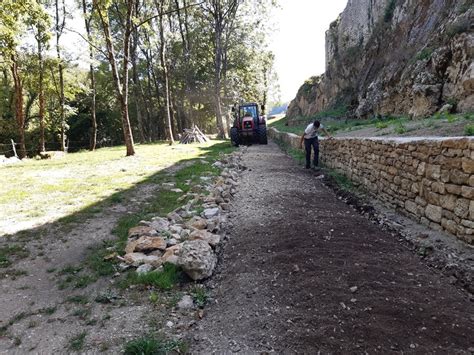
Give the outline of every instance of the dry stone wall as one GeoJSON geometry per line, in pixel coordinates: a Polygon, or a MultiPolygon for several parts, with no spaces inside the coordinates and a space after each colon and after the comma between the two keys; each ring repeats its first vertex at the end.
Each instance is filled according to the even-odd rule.
{"type": "MultiPolygon", "coordinates": [[[[344,174],[354,182],[361,185],[373,196],[387,203],[431,228],[443,230],[470,244],[474,244],[474,138],[341,138],[330,140],[320,140],[321,159],[324,164],[344,174]]],[[[270,137],[283,141],[293,148],[298,148],[300,138],[293,134],[282,133],[270,128],[270,137]]]]}

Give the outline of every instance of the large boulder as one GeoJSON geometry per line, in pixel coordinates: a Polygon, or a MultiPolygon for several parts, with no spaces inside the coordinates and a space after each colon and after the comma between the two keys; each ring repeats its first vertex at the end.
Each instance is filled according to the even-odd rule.
{"type": "Polygon", "coordinates": [[[194,280],[201,280],[210,277],[212,274],[217,262],[217,258],[208,243],[202,240],[193,240],[184,242],[180,251],[178,260],[178,264],[189,277],[194,280]]]}

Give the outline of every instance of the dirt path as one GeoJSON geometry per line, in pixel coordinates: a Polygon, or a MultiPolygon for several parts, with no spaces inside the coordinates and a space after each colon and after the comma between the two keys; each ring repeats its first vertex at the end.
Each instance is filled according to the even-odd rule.
{"type": "Polygon", "coordinates": [[[290,352],[313,353],[317,351],[341,353],[355,352],[468,353],[474,351],[474,304],[470,302],[467,294],[450,284],[448,279],[435,270],[428,268],[415,254],[408,250],[391,235],[361,216],[341,201],[309,172],[303,170],[272,143],[267,146],[252,146],[244,156],[243,164],[249,168],[243,173],[238,193],[234,200],[231,215],[230,239],[225,246],[217,275],[210,281],[213,303],[205,309],[205,316],[191,336],[191,352],[290,352]]]}

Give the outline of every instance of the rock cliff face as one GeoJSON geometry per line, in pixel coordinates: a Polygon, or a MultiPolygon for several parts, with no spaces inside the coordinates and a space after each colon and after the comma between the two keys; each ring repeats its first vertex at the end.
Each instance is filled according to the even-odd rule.
{"type": "Polygon", "coordinates": [[[326,71],[323,75],[309,79],[299,90],[295,99],[291,103],[286,114],[290,117],[311,116],[323,111],[344,107],[359,118],[377,115],[409,115],[413,117],[421,117],[433,114],[446,104],[450,104],[458,112],[474,112],[474,0],[349,0],[345,10],[326,32],[326,71]]]}

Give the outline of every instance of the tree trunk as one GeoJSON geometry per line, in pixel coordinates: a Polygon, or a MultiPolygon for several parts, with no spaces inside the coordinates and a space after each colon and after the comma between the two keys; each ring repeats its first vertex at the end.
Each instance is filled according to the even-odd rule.
{"type": "Polygon", "coordinates": [[[11,70],[14,82],[14,96],[15,118],[17,125],[18,133],[20,142],[19,143],[18,155],[20,159],[26,158],[25,135],[25,126],[23,106],[23,88],[21,78],[19,73],[17,59],[15,53],[11,57],[11,70]]]}
{"type": "MultiPolygon", "coordinates": [[[[90,144],[89,148],[92,152],[96,149],[97,139],[97,131],[96,108],[96,91],[95,74],[93,62],[94,57],[94,53],[92,43],[91,27],[90,25],[91,21],[90,17],[88,19],[86,0],[82,0],[84,20],[89,44],[90,70],[89,71],[90,77],[91,101],[91,123],[90,144]]],[[[88,15],[92,16],[92,13],[88,15]]]]}
{"type": "Polygon", "coordinates": [[[39,105],[39,113],[40,133],[39,152],[45,152],[45,126],[44,122],[45,116],[45,110],[44,87],[44,69],[43,50],[41,38],[41,34],[39,34],[37,42],[38,46],[38,52],[39,74],[39,91],[38,95],[39,105]]]}
{"type": "Polygon", "coordinates": [[[61,133],[61,151],[66,151],[66,136],[65,107],[64,82],[64,70],[61,55],[59,43],[60,38],[65,25],[65,5],[63,0],[62,4],[63,10],[63,20],[60,24],[59,17],[59,1],[57,0],[55,2],[56,16],[56,47],[58,63],[59,79],[60,91],[59,95],[60,103],[60,111],[61,133]]]}
{"type": "Polygon", "coordinates": [[[133,136],[130,124],[128,109],[128,62],[130,37],[133,0],[128,0],[127,2],[127,9],[126,26],[124,38],[123,80],[123,83],[120,82],[120,78],[110,31],[108,16],[103,14],[99,6],[98,8],[98,12],[102,25],[104,33],[108,55],[108,59],[112,69],[112,74],[116,92],[117,100],[120,106],[122,119],[122,126],[124,135],[124,139],[126,147],[126,155],[130,156],[135,154],[133,136]]]}
{"type": "Polygon", "coordinates": [[[214,94],[216,114],[217,125],[218,131],[218,137],[222,139],[227,139],[226,135],[223,120],[222,113],[221,90],[221,82],[222,60],[222,30],[219,24],[215,29],[215,73],[214,94]]]}
{"type": "MultiPolygon", "coordinates": [[[[131,54],[132,68],[132,72],[133,88],[134,98],[136,109],[136,114],[140,137],[140,142],[142,143],[146,142],[146,139],[143,126],[143,122],[140,99],[141,95],[140,85],[138,76],[137,63],[137,52],[139,43],[139,37],[138,30],[136,27],[133,32],[133,42],[131,54]]],[[[135,11],[137,14],[140,2],[136,0],[135,11]]]]}
{"type": "Polygon", "coordinates": [[[157,2],[159,1],[155,0],[155,4],[159,12],[159,31],[161,44],[160,49],[160,58],[163,71],[163,75],[165,87],[165,99],[166,105],[165,109],[166,115],[166,128],[170,144],[174,144],[174,140],[172,128],[172,124],[171,113],[169,79],[169,74],[168,67],[166,61],[166,44],[164,32],[163,19],[163,8],[164,4],[163,1],[157,2]]]}

